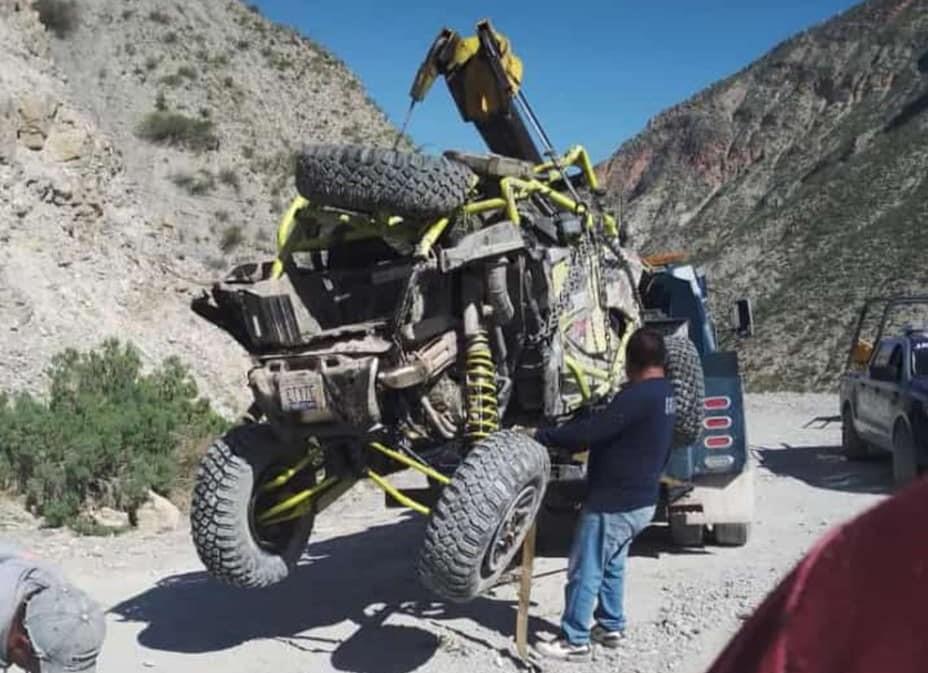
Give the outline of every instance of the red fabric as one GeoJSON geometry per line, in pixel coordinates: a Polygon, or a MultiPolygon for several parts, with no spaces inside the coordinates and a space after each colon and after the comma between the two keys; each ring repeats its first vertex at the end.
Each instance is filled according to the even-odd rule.
{"type": "Polygon", "coordinates": [[[824,537],[765,600],[721,654],[708,673],[928,673],[928,479],[922,479],[824,537]]]}

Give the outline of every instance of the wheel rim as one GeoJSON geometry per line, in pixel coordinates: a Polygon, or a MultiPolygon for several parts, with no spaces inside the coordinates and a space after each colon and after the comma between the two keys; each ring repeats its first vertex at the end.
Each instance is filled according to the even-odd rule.
{"type": "Polygon", "coordinates": [[[282,488],[266,491],[262,489],[268,482],[292,466],[292,464],[277,462],[262,471],[255,481],[248,507],[248,520],[252,535],[259,547],[275,554],[283,553],[288,547],[303,517],[296,518],[278,523],[266,524],[259,520],[262,514],[288,497],[303,489],[312,487],[315,483],[314,472],[310,469],[301,470],[282,488]]]}
{"type": "Polygon", "coordinates": [[[532,523],[533,516],[537,508],[539,490],[536,484],[532,483],[525,486],[512,501],[494,535],[487,550],[484,564],[486,575],[490,576],[505,569],[506,565],[516,552],[518,547],[532,523]]]}

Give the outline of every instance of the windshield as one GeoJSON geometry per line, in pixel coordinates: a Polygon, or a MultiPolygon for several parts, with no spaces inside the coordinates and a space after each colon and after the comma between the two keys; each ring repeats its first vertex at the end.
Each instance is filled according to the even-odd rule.
{"type": "Polygon", "coordinates": [[[913,343],[912,350],[912,369],[914,376],[928,376],[928,340],[913,343]]]}

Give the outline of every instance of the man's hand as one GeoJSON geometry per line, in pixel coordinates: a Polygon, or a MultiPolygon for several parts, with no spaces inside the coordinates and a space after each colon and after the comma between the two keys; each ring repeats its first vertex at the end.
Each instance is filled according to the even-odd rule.
{"type": "Polygon", "coordinates": [[[535,440],[538,428],[525,426],[516,425],[512,425],[511,429],[519,433],[530,437],[535,440]]]}

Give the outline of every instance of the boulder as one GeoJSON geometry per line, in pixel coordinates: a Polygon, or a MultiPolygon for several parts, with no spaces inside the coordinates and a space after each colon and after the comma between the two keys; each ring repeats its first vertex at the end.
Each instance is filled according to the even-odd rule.
{"type": "Polygon", "coordinates": [[[53,160],[63,162],[72,161],[81,157],[88,138],[87,132],[79,128],[67,126],[53,129],[47,138],[45,148],[53,160]]]}
{"type": "Polygon", "coordinates": [[[50,97],[33,94],[27,94],[20,99],[18,109],[20,120],[17,136],[22,144],[31,150],[41,150],[44,146],[52,120],[57,109],[57,104],[50,97]]]}
{"type": "Polygon", "coordinates": [[[148,533],[157,533],[175,530],[180,522],[181,514],[179,509],[167,499],[149,490],[148,499],[136,512],[134,516],[134,523],[140,531],[148,533]]]}
{"type": "Polygon", "coordinates": [[[98,525],[108,528],[115,529],[120,529],[129,527],[130,523],[129,515],[125,512],[119,511],[109,507],[101,507],[89,513],[90,518],[98,525]]]}

